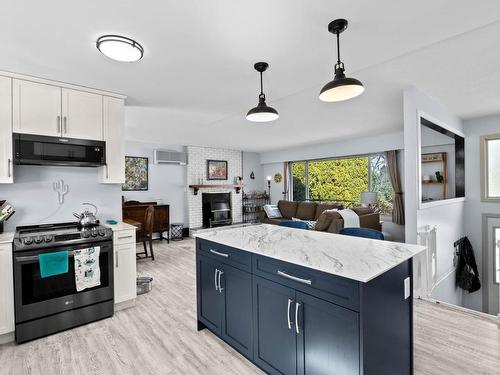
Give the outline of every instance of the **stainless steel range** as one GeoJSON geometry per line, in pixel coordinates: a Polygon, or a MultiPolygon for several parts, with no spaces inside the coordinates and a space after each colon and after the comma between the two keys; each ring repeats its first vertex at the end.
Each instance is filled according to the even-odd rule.
{"type": "Polygon", "coordinates": [[[75,223],[54,224],[17,227],[13,245],[16,342],[20,343],[111,316],[114,311],[112,229],[100,225],[84,228],[75,223]],[[99,247],[99,255],[100,285],[77,292],[75,277],[74,255],[82,250],[99,247]],[[41,277],[39,258],[41,254],[55,253],[64,250],[68,251],[68,271],[48,277],[41,277]]]}

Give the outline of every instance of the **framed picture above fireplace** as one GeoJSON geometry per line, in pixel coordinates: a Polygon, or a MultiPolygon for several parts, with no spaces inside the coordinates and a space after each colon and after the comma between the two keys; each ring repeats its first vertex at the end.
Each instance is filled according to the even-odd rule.
{"type": "Polygon", "coordinates": [[[226,180],[228,179],[227,170],[227,161],[221,160],[207,160],[207,180],[226,180]]]}

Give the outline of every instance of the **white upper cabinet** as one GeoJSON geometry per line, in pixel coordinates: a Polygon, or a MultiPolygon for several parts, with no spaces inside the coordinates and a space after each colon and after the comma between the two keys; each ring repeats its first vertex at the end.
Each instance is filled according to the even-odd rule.
{"type": "Polygon", "coordinates": [[[52,136],[60,136],[62,127],[61,108],[61,88],[56,86],[17,79],[13,79],[13,131],[19,133],[23,133],[52,136]]]}
{"type": "Polygon", "coordinates": [[[125,169],[124,136],[124,99],[103,96],[104,110],[104,140],[106,143],[106,166],[100,168],[99,173],[101,183],[125,183],[125,169]]]}
{"type": "Polygon", "coordinates": [[[7,77],[0,76],[0,183],[13,183],[13,162],[12,157],[13,153],[12,146],[12,101],[11,96],[12,79],[7,77]]]}
{"type": "Polygon", "coordinates": [[[103,96],[96,94],[77,90],[62,88],[62,137],[97,140],[103,140],[103,96]]]}

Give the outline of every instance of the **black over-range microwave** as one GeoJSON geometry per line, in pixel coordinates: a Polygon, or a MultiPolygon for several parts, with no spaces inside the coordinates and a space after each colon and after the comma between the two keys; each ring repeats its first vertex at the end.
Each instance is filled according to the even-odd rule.
{"type": "Polygon", "coordinates": [[[13,160],[15,164],[26,165],[46,165],[69,166],[96,167],[101,166],[106,164],[105,142],[100,141],[58,137],[13,133],[13,145],[14,151],[13,160]]]}

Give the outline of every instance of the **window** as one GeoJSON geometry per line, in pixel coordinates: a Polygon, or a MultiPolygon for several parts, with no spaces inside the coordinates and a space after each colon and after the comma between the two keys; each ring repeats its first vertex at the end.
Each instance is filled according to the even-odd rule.
{"type": "Polygon", "coordinates": [[[377,192],[381,213],[391,214],[392,210],[393,191],[388,175],[386,159],[384,154],[376,154],[374,155],[333,159],[311,160],[290,163],[292,199],[296,201],[308,200],[315,201],[334,201],[342,203],[346,206],[356,205],[360,203],[361,192],[370,191],[377,192]]]}
{"type": "Polygon", "coordinates": [[[481,136],[481,164],[482,200],[487,201],[500,202],[500,134],[481,136]]]}

